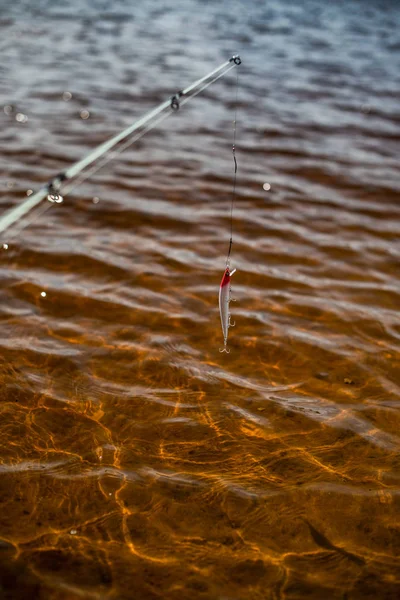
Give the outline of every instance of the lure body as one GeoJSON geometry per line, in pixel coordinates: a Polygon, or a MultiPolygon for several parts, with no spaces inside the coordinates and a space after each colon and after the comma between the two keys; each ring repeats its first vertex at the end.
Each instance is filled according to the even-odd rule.
{"type": "Polygon", "coordinates": [[[219,306],[222,330],[224,339],[224,347],[219,351],[229,353],[229,349],[227,348],[228,330],[232,325],[230,321],[230,317],[229,306],[231,299],[231,278],[236,270],[230,271],[229,267],[226,267],[223,277],[221,281],[219,293],[219,306]]]}

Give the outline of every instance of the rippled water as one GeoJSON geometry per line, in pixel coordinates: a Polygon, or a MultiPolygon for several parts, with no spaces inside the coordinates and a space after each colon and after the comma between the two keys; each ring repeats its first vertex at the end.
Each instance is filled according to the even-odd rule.
{"type": "Polygon", "coordinates": [[[238,197],[234,213],[233,282],[235,328],[230,330],[230,355],[219,354],[222,339],[218,310],[218,289],[227,253],[233,164],[230,150],[236,76],[230,73],[28,227],[1,252],[0,598],[103,599],[390,599],[400,597],[400,357],[399,272],[400,10],[398,2],[207,2],[180,0],[175,2],[15,1],[0,12],[0,89],[1,115],[1,212],[19,202],[40,185],[177,90],[205,74],[237,51],[241,53],[237,123],[238,197]]]}

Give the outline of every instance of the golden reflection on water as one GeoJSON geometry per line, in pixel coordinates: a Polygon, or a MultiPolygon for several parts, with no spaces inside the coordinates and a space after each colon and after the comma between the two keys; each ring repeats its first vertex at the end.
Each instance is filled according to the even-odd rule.
{"type": "Polygon", "coordinates": [[[232,27],[240,28],[243,58],[238,117],[238,199],[234,211],[233,282],[235,328],[229,331],[230,356],[222,355],[217,293],[227,248],[232,171],[230,148],[233,80],[222,80],[189,111],[175,116],[77,194],[53,207],[15,239],[5,240],[1,253],[0,474],[0,598],[180,600],[184,598],[222,600],[396,599],[400,597],[399,468],[400,464],[399,225],[395,88],[392,53],[398,39],[398,8],[350,16],[344,8],[318,8],[309,0],[297,11],[280,3],[265,8],[252,3],[245,19],[221,19],[217,9],[194,2],[161,10],[149,3],[134,14],[126,3],[93,19],[91,0],[79,7],[91,17],[81,20],[75,0],[70,0],[70,15],[55,5],[37,21],[42,34],[12,12],[0,24],[5,37],[2,89],[6,100],[1,133],[3,179],[2,210],[131,121],[162,98],[157,91],[201,76],[218,61],[221,39],[230,39],[232,27]],[[132,39],[139,39],[148,52],[128,66],[132,39]],[[196,31],[211,43],[216,55],[206,59],[196,31]],[[47,38],[67,23],[68,38],[47,38]],[[26,31],[16,46],[15,28],[26,31]],[[16,111],[29,117],[24,123],[15,120],[16,111]],[[199,28],[188,27],[194,13],[199,28]],[[175,37],[175,24],[185,38],[175,37]],[[380,68],[379,90],[374,73],[380,68]],[[182,63],[182,46],[189,52],[182,63]]]}

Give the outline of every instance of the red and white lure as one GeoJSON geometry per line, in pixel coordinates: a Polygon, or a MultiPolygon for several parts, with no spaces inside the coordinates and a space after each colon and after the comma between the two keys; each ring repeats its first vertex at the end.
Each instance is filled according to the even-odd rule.
{"type": "MultiPolygon", "coordinates": [[[[236,130],[236,121],[238,90],[238,73],[237,71],[236,92],[235,115],[233,125],[233,144],[232,149],[234,164],[234,172],[233,187],[230,216],[230,239],[228,252],[225,269],[220,286],[219,295],[219,307],[224,343],[223,348],[220,348],[220,352],[224,352],[229,353],[230,351],[227,346],[228,334],[229,328],[235,325],[231,321],[231,316],[229,308],[230,302],[233,301],[231,297],[231,278],[237,269],[230,270],[230,260],[233,238],[233,208],[236,192],[237,162],[235,152],[236,130]]],[[[240,65],[241,61],[239,55],[235,57],[235,64],[240,65]]]]}
{"type": "Polygon", "coordinates": [[[227,347],[228,331],[230,327],[235,326],[231,321],[231,315],[229,311],[229,305],[232,300],[231,295],[231,284],[230,284],[232,275],[236,272],[236,268],[231,271],[229,267],[226,267],[220,286],[219,297],[219,306],[224,342],[224,347],[220,349],[220,352],[224,352],[229,353],[230,351],[227,347]]]}

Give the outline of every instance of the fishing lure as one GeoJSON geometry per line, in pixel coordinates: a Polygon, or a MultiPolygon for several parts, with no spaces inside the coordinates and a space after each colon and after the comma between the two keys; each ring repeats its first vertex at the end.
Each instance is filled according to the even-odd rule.
{"type": "MultiPolygon", "coordinates": [[[[232,270],[230,268],[230,258],[233,240],[233,209],[236,192],[237,164],[235,149],[236,137],[236,119],[237,109],[238,87],[238,73],[237,71],[236,90],[235,115],[234,120],[233,142],[232,151],[234,163],[234,173],[230,217],[230,236],[229,247],[226,262],[225,270],[221,281],[219,293],[219,307],[221,323],[224,341],[224,346],[219,351],[229,353],[230,351],[227,346],[228,334],[228,329],[236,324],[231,322],[231,316],[229,308],[230,302],[233,301],[231,297],[231,277],[236,272],[236,268],[232,270]]],[[[234,61],[236,65],[241,65],[241,60],[239,56],[234,56],[234,61]]]]}
{"type": "Polygon", "coordinates": [[[236,269],[230,270],[229,266],[227,266],[224,273],[220,286],[219,297],[219,306],[224,342],[224,347],[220,349],[220,352],[224,352],[229,353],[230,351],[227,347],[228,329],[236,324],[231,323],[231,316],[229,310],[229,305],[232,300],[231,295],[231,284],[230,284],[232,275],[236,272],[236,269]]]}

